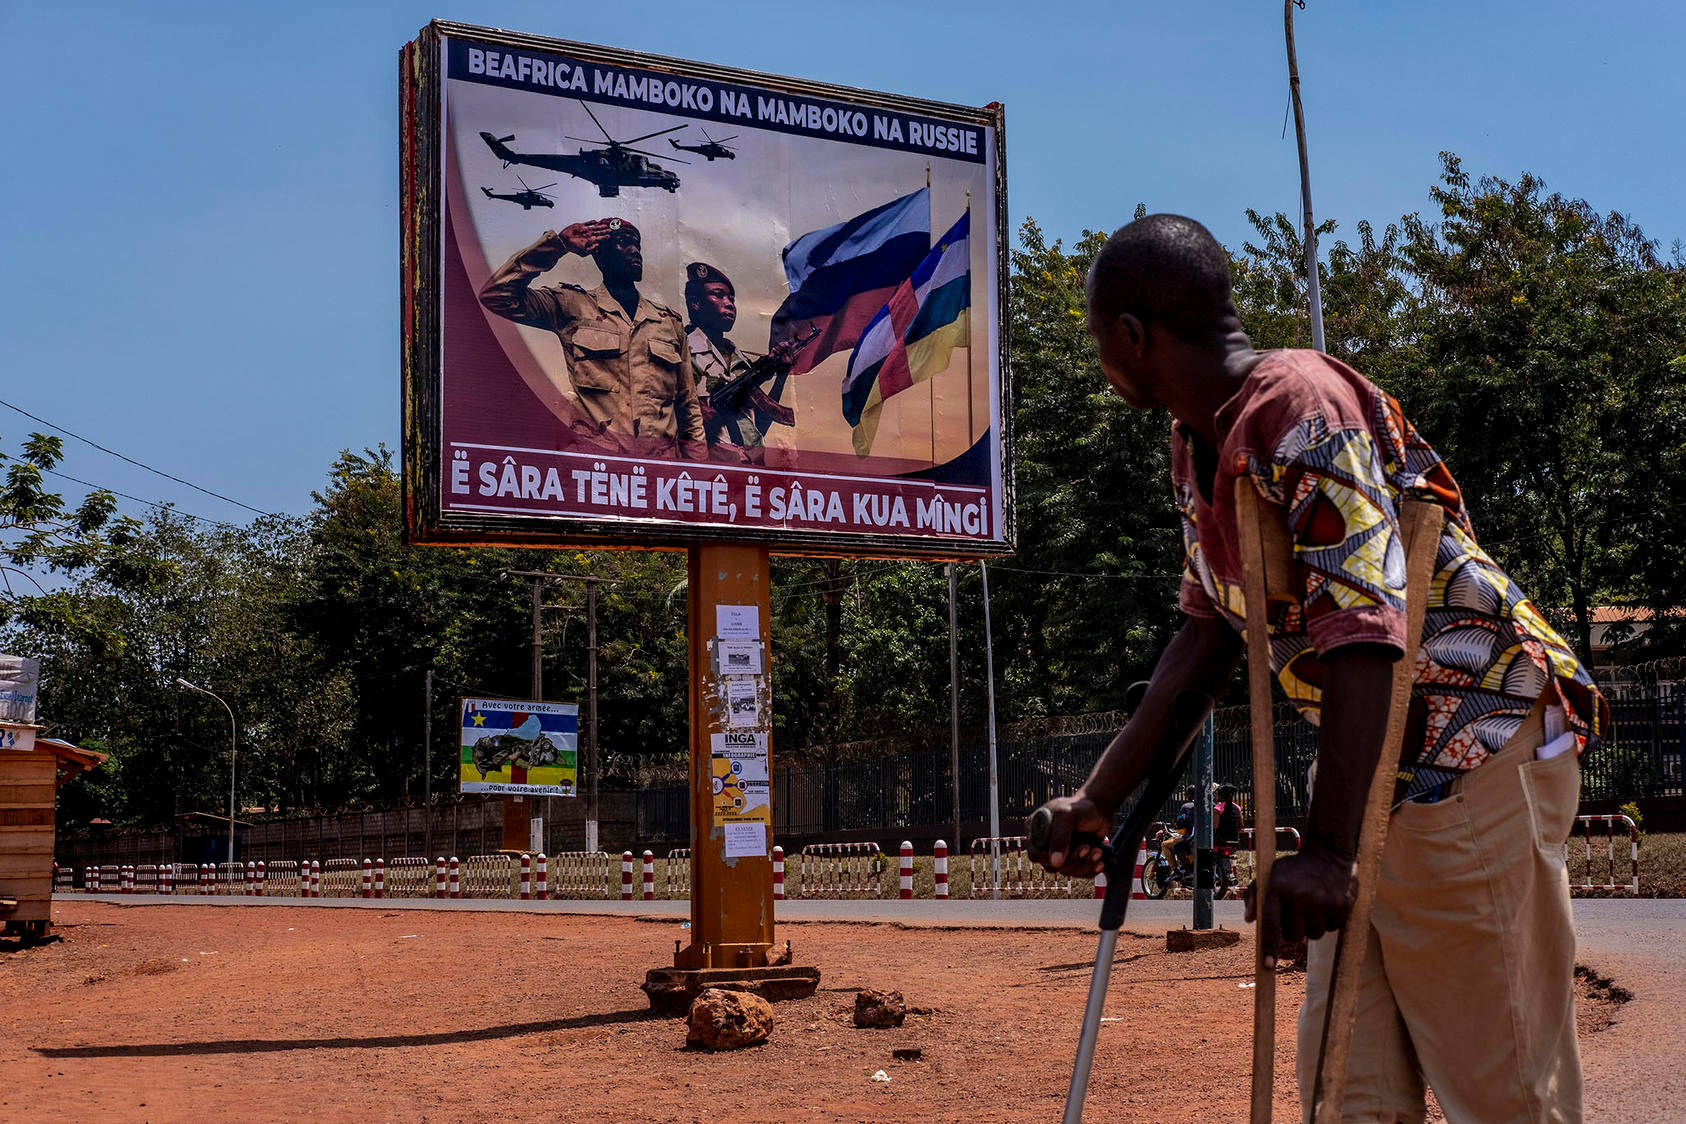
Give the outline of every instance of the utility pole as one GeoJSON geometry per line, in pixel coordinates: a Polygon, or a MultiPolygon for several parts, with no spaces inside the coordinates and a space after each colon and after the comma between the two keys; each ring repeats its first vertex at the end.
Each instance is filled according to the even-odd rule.
{"type": "Polygon", "coordinates": [[[949,618],[949,648],[951,711],[951,771],[953,823],[952,854],[966,853],[962,837],[962,817],[960,797],[960,765],[957,639],[957,575],[954,563],[948,563],[946,567],[947,575],[949,618]]]}
{"type": "Polygon", "coordinates": [[[1318,265],[1317,243],[1309,178],[1309,162],[1294,34],[1294,7],[1304,7],[1305,0],[1285,0],[1284,9],[1285,34],[1292,106],[1297,138],[1303,214],[1305,264],[1313,348],[1320,352],[1326,351],[1318,265]]]}
{"type": "Polygon", "coordinates": [[[545,581],[570,581],[584,583],[586,590],[588,642],[588,663],[586,749],[584,775],[586,802],[584,850],[595,852],[599,849],[599,766],[598,751],[597,658],[598,650],[596,612],[598,585],[619,585],[618,580],[586,575],[573,575],[536,571],[505,571],[503,577],[527,577],[532,583],[533,613],[533,631],[532,696],[534,701],[542,701],[542,681],[541,588],[545,581]]]}
{"type": "Polygon", "coordinates": [[[424,725],[424,825],[425,839],[424,856],[433,856],[432,839],[431,765],[431,725],[433,698],[433,669],[428,667],[425,676],[424,725]]]}
{"type": "Polygon", "coordinates": [[[987,693],[987,725],[989,765],[989,817],[992,899],[999,900],[1000,880],[1000,857],[999,790],[997,756],[996,717],[993,665],[993,653],[987,563],[980,559],[985,622],[987,693]]]}
{"type": "Polygon", "coordinates": [[[1192,826],[1195,862],[1195,886],[1193,902],[1193,929],[1208,930],[1213,927],[1213,896],[1217,869],[1213,854],[1213,805],[1212,800],[1213,778],[1214,729],[1213,718],[1209,713],[1194,745],[1194,775],[1195,783],[1194,814],[1192,826]]]}

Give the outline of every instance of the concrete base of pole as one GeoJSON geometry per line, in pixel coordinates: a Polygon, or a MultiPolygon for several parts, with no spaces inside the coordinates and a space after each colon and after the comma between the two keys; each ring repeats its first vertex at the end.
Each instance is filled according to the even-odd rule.
{"type": "Polygon", "coordinates": [[[1232,946],[1240,942],[1240,932],[1221,928],[1215,929],[1182,929],[1168,931],[1166,935],[1166,952],[1188,952],[1232,946]]]}

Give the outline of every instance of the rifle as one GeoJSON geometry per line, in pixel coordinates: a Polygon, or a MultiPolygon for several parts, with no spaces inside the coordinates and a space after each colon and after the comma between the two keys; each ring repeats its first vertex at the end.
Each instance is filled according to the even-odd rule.
{"type": "Polygon", "coordinates": [[[787,374],[794,362],[795,354],[819,335],[819,328],[814,328],[806,335],[795,339],[790,357],[782,359],[770,354],[752,361],[744,371],[708,394],[710,408],[718,415],[735,415],[740,412],[748,395],[768,380],[779,375],[787,374]]]}

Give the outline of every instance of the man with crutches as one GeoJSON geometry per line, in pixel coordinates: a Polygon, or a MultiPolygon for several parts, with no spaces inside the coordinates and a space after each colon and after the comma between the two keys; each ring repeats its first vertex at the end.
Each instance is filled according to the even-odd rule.
{"type": "Polygon", "coordinates": [[[1312,351],[1254,352],[1232,303],[1227,253],[1196,221],[1154,214],[1120,229],[1097,255],[1088,280],[1088,321],[1108,383],[1132,406],[1172,413],[1172,477],[1186,544],[1180,605],[1188,620],[1161,658],[1139,709],[1077,793],[1046,805],[1039,859],[1068,874],[1095,873],[1116,808],[1149,775],[1155,747],[1175,736],[1173,699],[1190,688],[1221,697],[1247,637],[1254,677],[1255,813],[1261,872],[1247,909],[1259,922],[1261,1016],[1255,1022],[1255,1120],[1269,1119],[1274,954],[1282,942],[1310,939],[1307,997],[1299,1018],[1297,1074],[1307,1120],[1421,1121],[1426,1082],[1452,1122],[1579,1121],[1582,1095],[1571,999],[1574,943],[1562,849],[1578,808],[1580,752],[1608,731],[1608,708],[1575,656],[1506,574],[1478,546],[1453,475],[1387,396],[1349,367],[1312,351]],[[1267,866],[1275,813],[1267,699],[1270,679],[1320,732],[1316,783],[1301,850],[1267,866]]]}

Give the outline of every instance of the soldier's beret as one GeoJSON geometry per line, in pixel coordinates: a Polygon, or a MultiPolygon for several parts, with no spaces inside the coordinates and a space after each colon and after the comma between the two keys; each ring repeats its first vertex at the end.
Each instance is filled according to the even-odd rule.
{"type": "Polygon", "coordinates": [[[631,240],[641,242],[641,233],[635,225],[626,220],[618,218],[609,218],[607,222],[609,230],[606,240],[611,241],[631,240]]]}
{"type": "Polygon", "coordinates": [[[704,284],[711,282],[720,282],[726,284],[735,294],[735,287],[729,277],[716,267],[704,262],[693,262],[686,267],[688,287],[693,285],[699,288],[704,284]]]}

